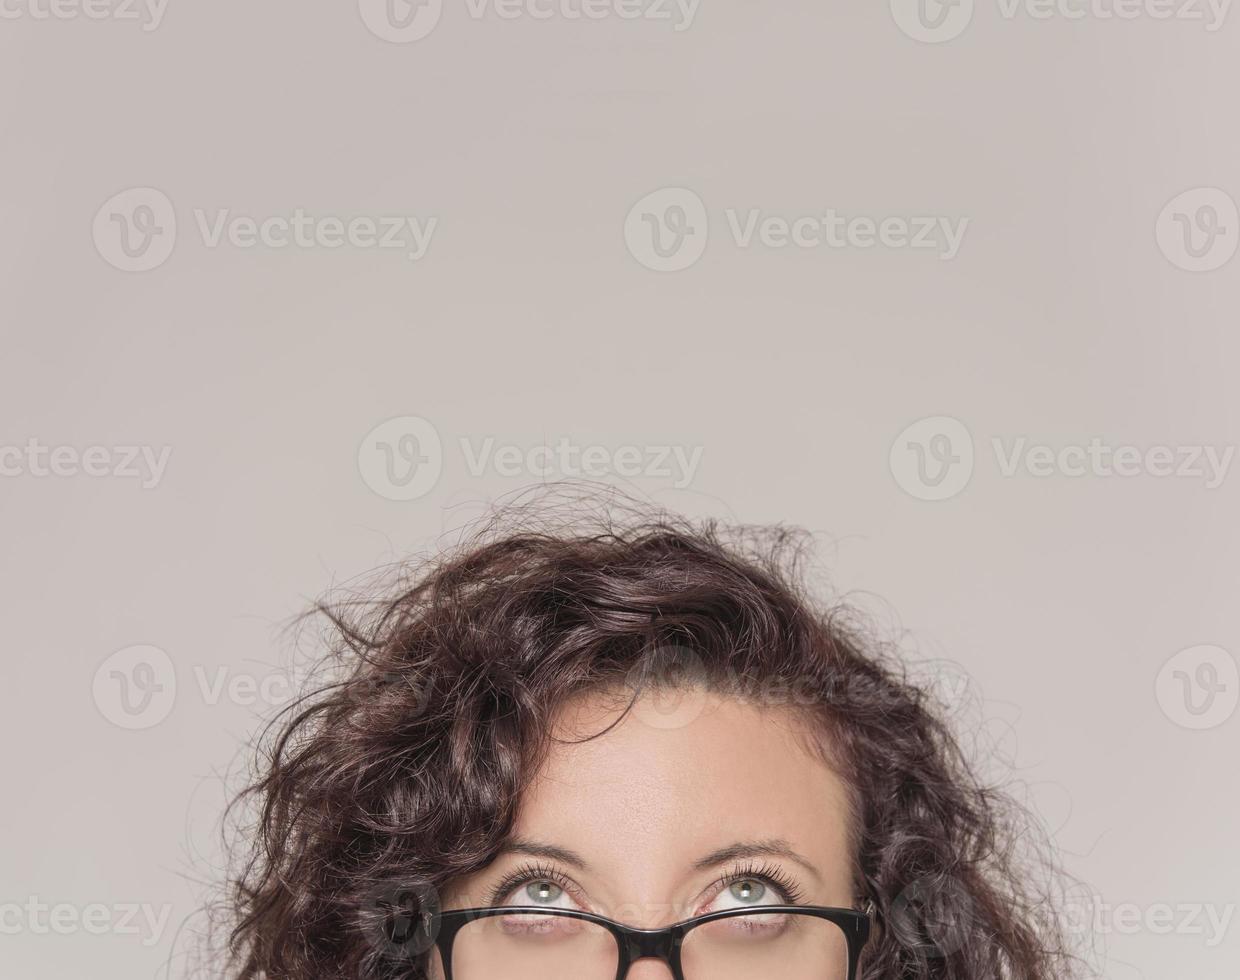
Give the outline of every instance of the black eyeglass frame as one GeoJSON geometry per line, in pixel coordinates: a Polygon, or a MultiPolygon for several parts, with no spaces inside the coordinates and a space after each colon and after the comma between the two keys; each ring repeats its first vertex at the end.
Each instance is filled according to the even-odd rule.
{"type": "Polygon", "coordinates": [[[800,905],[774,905],[724,910],[699,916],[659,929],[638,929],[595,914],[577,910],[541,908],[525,906],[493,907],[443,911],[434,915],[434,941],[442,960],[445,980],[452,980],[452,949],[458,933],[468,924],[478,919],[514,915],[541,915],[576,919],[594,924],[607,930],[617,942],[618,964],[615,980],[624,980],[633,963],[641,959],[653,958],[667,964],[675,980],[684,980],[681,963],[681,948],[687,933],[704,924],[730,918],[766,914],[792,914],[827,920],[839,926],[846,939],[848,954],[848,980],[856,980],[858,961],[870,934],[871,919],[869,914],[851,909],[800,905]]]}

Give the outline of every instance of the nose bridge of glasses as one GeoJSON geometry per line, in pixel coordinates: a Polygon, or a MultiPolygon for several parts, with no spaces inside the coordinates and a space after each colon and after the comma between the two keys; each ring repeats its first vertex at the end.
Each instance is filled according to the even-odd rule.
{"type": "Polygon", "coordinates": [[[620,933],[621,941],[625,946],[626,957],[630,962],[654,957],[667,963],[672,963],[680,931],[674,928],[650,929],[623,928],[620,933]]]}

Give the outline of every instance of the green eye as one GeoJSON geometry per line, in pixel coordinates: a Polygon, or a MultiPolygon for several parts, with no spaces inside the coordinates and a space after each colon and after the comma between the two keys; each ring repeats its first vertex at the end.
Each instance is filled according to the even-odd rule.
{"type": "Polygon", "coordinates": [[[563,889],[551,881],[537,881],[526,886],[526,893],[531,900],[538,904],[556,902],[563,893],[563,889]]]}
{"type": "Polygon", "coordinates": [[[745,879],[733,883],[730,887],[731,894],[737,901],[751,903],[761,901],[767,891],[766,887],[762,882],[752,879],[745,879]]]}

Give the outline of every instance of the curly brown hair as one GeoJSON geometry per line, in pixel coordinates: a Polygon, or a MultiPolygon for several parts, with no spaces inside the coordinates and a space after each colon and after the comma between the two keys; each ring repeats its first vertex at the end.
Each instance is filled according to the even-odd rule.
{"type": "Polygon", "coordinates": [[[837,606],[818,606],[803,587],[803,535],[781,528],[735,530],[659,514],[592,527],[494,523],[451,550],[400,567],[398,582],[383,593],[319,602],[338,675],[288,710],[267,730],[255,779],[237,802],[255,804],[245,859],[231,886],[230,974],[248,980],[423,977],[427,959],[383,938],[382,900],[397,885],[433,890],[489,864],[505,841],[519,801],[548,743],[554,711],[575,693],[648,677],[652,651],[688,651],[701,682],[717,690],[774,693],[815,717],[853,797],[858,894],[872,902],[876,930],[860,967],[862,980],[1058,980],[1070,972],[1064,945],[1039,911],[1049,892],[1021,855],[1021,814],[1004,795],[980,784],[933,701],[891,654],[863,642],[837,606]]]}

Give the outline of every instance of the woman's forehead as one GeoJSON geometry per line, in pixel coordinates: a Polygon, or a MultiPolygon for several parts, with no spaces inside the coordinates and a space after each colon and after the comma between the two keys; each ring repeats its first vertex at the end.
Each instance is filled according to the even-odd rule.
{"type": "Polygon", "coordinates": [[[607,864],[623,864],[635,850],[683,864],[737,841],[783,840],[815,861],[837,866],[848,842],[848,793],[841,779],[809,748],[802,720],[787,710],[748,704],[704,691],[690,696],[699,700],[677,716],[674,702],[655,703],[668,692],[644,694],[632,711],[622,714],[611,697],[585,695],[561,708],[556,737],[548,748],[541,768],[519,806],[513,833],[524,838],[555,841],[607,864]]]}

